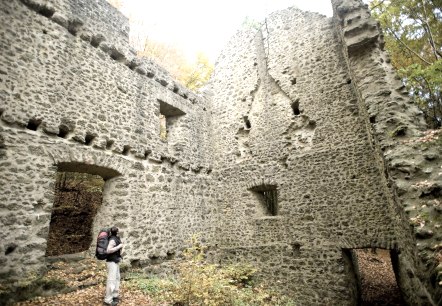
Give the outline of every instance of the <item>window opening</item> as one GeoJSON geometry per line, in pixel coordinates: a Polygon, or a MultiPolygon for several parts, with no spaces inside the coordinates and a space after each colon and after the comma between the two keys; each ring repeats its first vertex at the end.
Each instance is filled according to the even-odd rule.
{"type": "Polygon", "coordinates": [[[170,139],[170,135],[173,135],[175,130],[179,130],[179,124],[180,118],[186,113],[181,110],[165,102],[159,100],[159,108],[160,113],[159,117],[160,135],[160,139],[165,141],[170,139]]]}
{"type": "Polygon", "coordinates": [[[293,112],[293,114],[297,116],[298,114],[299,116],[301,112],[299,106],[299,99],[298,99],[291,104],[291,105],[293,112]]]}
{"type": "Polygon", "coordinates": [[[248,116],[244,116],[243,118],[245,126],[245,127],[247,130],[251,129],[251,124],[249,119],[248,116]]]}
{"type": "Polygon", "coordinates": [[[276,216],[278,212],[277,186],[275,185],[261,185],[251,188],[250,190],[254,192],[257,196],[261,204],[264,208],[265,212],[265,215],[270,216],[276,216]]]}
{"type": "Polygon", "coordinates": [[[166,119],[165,115],[161,114],[160,113],[159,119],[160,117],[160,137],[162,140],[166,140],[167,138],[167,128],[166,119]]]}
{"type": "Polygon", "coordinates": [[[102,201],[102,192],[104,184],[104,179],[100,176],[83,173],[69,172],[58,172],[56,178],[55,197],[52,211],[46,252],[46,256],[54,256],[77,253],[88,250],[93,240],[92,233],[92,224],[98,209],[102,201]]]}

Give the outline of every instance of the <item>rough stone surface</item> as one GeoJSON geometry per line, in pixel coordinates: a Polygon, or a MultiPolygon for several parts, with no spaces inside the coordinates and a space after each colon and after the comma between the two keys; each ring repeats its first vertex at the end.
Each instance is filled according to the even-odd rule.
{"type": "Polygon", "coordinates": [[[127,32],[121,32],[127,25],[127,21],[103,1],[65,1],[43,2],[68,20],[62,24],[41,13],[41,2],[30,1],[1,1],[0,47],[3,53],[0,59],[1,125],[0,183],[1,189],[0,224],[6,228],[1,235],[1,258],[5,261],[0,270],[1,278],[20,277],[43,267],[52,212],[57,171],[77,171],[101,176],[106,180],[103,191],[103,202],[97,213],[92,230],[94,238],[99,228],[114,224],[122,228],[129,261],[162,256],[180,251],[189,237],[196,232],[204,232],[208,242],[214,237],[212,228],[215,206],[215,193],[210,183],[211,151],[209,144],[209,118],[205,99],[197,96],[172,80],[162,68],[148,61],[128,58],[124,61],[111,50],[119,50],[110,43],[107,48],[96,47],[93,37],[105,37],[108,43],[111,37],[120,44],[127,42],[127,32]],[[159,125],[160,102],[180,109],[185,115],[177,118],[170,127],[167,142],[159,139],[159,125]],[[77,19],[82,20],[82,31],[92,32],[90,41],[72,33],[65,25],[77,19]],[[144,75],[137,72],[136,67],[145,69],[144,75]],[[13,242],[18,246],[7,248],[13,242]]]}
{"type": "Polygon", "coordinates": [[[271,14],[259,28],[239,31],[231,40],[219,58],[213,78],[203,93],[195,94],[174,81],[166,71],[151,61],[136,58],[129,47],[127,20],[104,1],[68,0],[53,1],[13,0],[0,3],[0,119],[0,223],[4,229],[0,235],[0,279],[13,280],[44,268],[50,258],[46,256],[51,219],[54,209],[57,172],[78,172],[101,176],[104,181],[101,205],[96,213],[91,230],[94,237],[100,227],[115,225],[121,227],[128,262],[163,266],[182,251],[193,234],[198,233],[210,247],[210,259],[221,262],[249,261],[259,266],[261,277],[273,282],[277,288],[296,298],[300,305],[353,305],[358,299],[358,269],[352,254],[354,249],[377,248],[391,250],[393,265],[404,300],[411,305],[436,305],[442,296],[435,269],[427,251],[440,252],[441,177],[440,147],[422,147],[420,139],[425,137],[422,117],[394,77],[382,48],[382,34],[360,0],[333,0],[334,18],[292,8],[271,14]],[[262,197],[268,190],[277,199],[271,211],[262,197]],[[410,230],[409,220],[416,225],[414,232],[410,230]],[[424,212],[428,220],[422,223],[424,212]]]}

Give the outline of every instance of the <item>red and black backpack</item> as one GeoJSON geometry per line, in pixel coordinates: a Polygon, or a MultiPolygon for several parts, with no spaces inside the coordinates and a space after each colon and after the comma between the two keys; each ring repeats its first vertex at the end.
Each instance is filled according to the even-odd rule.
{"type": "Polygon", "coordinates": [[[101,229],[97,237],[96,252],[95,257],[99,260],[106,260],[107,258],[107,249],[109,242],[110,232],[108,228],[105,228],[101,229]]]}

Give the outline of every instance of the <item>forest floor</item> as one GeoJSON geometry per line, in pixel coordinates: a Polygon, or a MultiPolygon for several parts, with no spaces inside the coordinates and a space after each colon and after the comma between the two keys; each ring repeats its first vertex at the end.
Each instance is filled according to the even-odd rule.
{"type": "MultiPolygon", "coordinates": [[[[59,262],[53,264],[51,269],[46,276],[47,279],[60,279],[65,281],[67,286],[72,292],[63,293],[44,297],[40,296],[26,301],[13,304],[17,306],[45,305],[56,306],[88,306],[103,305],[103,301],[105,290],[106,269],[105,262],[99,262],[94,259],[88,259],[78,262],[71,263],[59,262]]],[[[119,306],[158,305],[152,303],[149,296],[132,286],[127,286],[126,282],[122,281],[120,289],[121,293],[119,306]]]]}
{"type": "MultiPolygon", "coordinates": [[[[26,301],[13,304],[17,306],[58,305],[69,306],[88,306],[103,305],[103,298],[105,290],[105,268],[104,263],[92,260],[75,265],[64,263],[56,263],[47,276],[67,280],[67,284],[70,288],[74,288],[74,291],[66,293],[44,297],[39,297],[26,301]]],[[[393,271],[390,258],[388,251],[377,249],[376,254],[368,250],[358,250],[357,253],[361,277],[362,297],[361,305],[366,306],[370,305],[397,306],[405,305],[400,294],[393,271]]],[[[133,286],[128,285],[123,279],[121,290],[121,299],[120,306],[144,305],[148,306],[153,305],[157,306],[166,304],[155,302],[147,295],[133,286]]]]}
{"type": "MultiPolygon", "coordinates": [[[[27,306],[35,306],[39,305],[56,306],[87,306],[104,305],[103,301],[105,289],[105,284],[100,284],[73,292],[47,297],[38,297],[28,301],[18,303],[14,305],[27,306]]],[[[123,286],[120,297],[121,301],[118,305],[123,306],[158,305],[153,303],[148,296],[143,293],[143,292],[132,289],[125,288],[123,286]]]]}
{"type": "Polygon", "coordinates": [[[361,289],[362,301],[361,305],[366,306],[372,305],[375,306],[400,306],[405,305],[400,293],[393,270],[391,262],[390,254],[388,250],[376,249],[375,253],[368,249],[356,251],[358,259],[359,269],[361,276],[361,289]]]}

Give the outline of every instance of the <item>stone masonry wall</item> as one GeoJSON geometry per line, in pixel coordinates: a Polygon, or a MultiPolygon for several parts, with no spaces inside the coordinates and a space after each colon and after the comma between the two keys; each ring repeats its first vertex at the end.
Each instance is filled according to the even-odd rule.
{"type": "MultiPolygon", "coordinates": [[[[106,1],[74,0],[65,0],[60,1],[43,2],[42,6],[46,6],[54,9],[54,14],[51,18],[56,22],[62,25],[66,22],[70,24],[71,32],[73,28],[82,35],[89,35],[98,39],[101,35],[105,42],[119,45],[124,48],[129,42],[129,25],[128,18],[121,14],[119,11],[106,1]]],[[[31,4],[34,0],[25,0],[22,2],[31,4]]]]}
{"type": "Polygon", "coordinates": [[[317,14],[289,9],[270,15],[260,29],[251,29],[240,32],[233,38],[221,56],[212,81],[216,167],[215,172],[217,189],[220,195],[219,206],[220,219],[217,232],[220,261],[250,261],[258,264],[265,278],[295,298],[300,304],[311,305],[328,304],[339,305],[356,303],[352,285],[356,281],[349,276],[344,253],[346,249],[376,247],[390,249],[400,248],[404,242],[396,237],[394,206],[384,182],[382,170],[376,158],[376,152],[366,128],[364,114],[360,112],[356,95],[333,20],[317,14]],[[251,188],[262,185],[277,186],[279,211],[276,216],[264,215],[262,206],[251,188]]]}
{"type": "Polygon", "coordinates": [[[355,81],[357,92],[362,110],[365,114],[368,129],[381,158],[380,163],[385,174],[386,184],[389,188],[400,216],[397,229],[397,235],[407,242],[403,247],[398,259],[400,263],[398,278],[404,282],[403,287],[404,294],[415,291],[421,300],[413,300],[413,296],[408,298],[410,304],[440,304],[442,297],[442,287],[439,283],[442,275],[442,265],[436,266],[441,255],[442,245],[441,217],[442,163],[441,159],[442,147],[438,143],[426,141],[429,137],[424,133],[425,125],[422,113],[411,100],[402,83],[395,74],[387,54],[383,50],[382,34],[377,23],[370,16],[367,6],[358,0],[332,0],[338,30],[340,31],[350,74],[355,81]],[[414,226],[411,232],[409,225],[414,226]],[[405,218],[408,222],[400,222],[405,218]]]}
{"type": "Polygon", "coordinates": [[[260,27],[240,30],[231,40],[219,58],[215,73],[204,94],[195,94],[174,81],[166,71],[151,61],[136,58],[128,43],[127,19],[102,0],[13,0],[0,2],[0,226],[0,278],[9,281],[45,269],[45,257],[57,172],[81,172],[100,176],[105,180],[101,201],[91,230],[94,236],[102,226],[120,226],[129,263],[145,265],[173,259],[185,247],[190,236],[199,233],[218,262],[248,261],[257,265],[261,276],[304,305],[353,305],[357,298],[356,271],[349,256],[351,249],[380,248],[391,250],[398,283],[408,303],[414,305],[435,305],[440,297],[440,287],[433,283],[434,269],[428,260],[426,269],[421,266],[417,251],[439,251],[440,224],[431,220],[416,228],[417,244],[407,219],[421,220],[423,213],[437,215],[440,198],[440,148],[427,148],[422,157],[418,142],[424,122],[414,122],[418,112],[395,82],[383,51],[380,32],[359,0],[333,0],[335,18],[300,11],[293,8],[273,13],[260,27]],[[264,192],[277,199],[272,211],[265,205],[264,192]],[[160,118],[166,116],[167,137],[160,137],[160,118]]]}
{"type": "Polygon", "coordinates": [[[207,116],[204,116],[203,105],[196,102],[197,97],[167,78],[166,74],[155,66],[137,59],[123,56],[124,52],[119,53],[119,57],[112,52],[119,52],[112,46],[102,43],[97,48],[90,42],[74,35],[52,20],[33,11],[31,7],[15,2],[5,4],[4,22],[8,26],[2,27],[5,55],[2,59],[3,74],[6,79],[5,88],[2,92],[3,104],[1,108],[3,120],[9,123],[25,126],[32,120],[44,132],[61,136],[102,149],[108,149],[117,153],[130,154],[142,159],[147,157],[158,160],[162,157],[167,157],[174,161],[179,160],[183,166],[198,169],[208,167],[201,156],[208,155],[203,141],[195,142],[189,140],[193,137],[207,137],[206,130],[196,134],[197,127],[207,124],[207,116]],[[172,139],[165,143],[159,139],[159,100],[180,109],[187,114],[180,123],[183,136],[179,141],[172,139]],[[33,29],[18,36],[12,29],[16,15],[20,13],[25,28],[33,29]],[[33,108],[26,107],[30,98],[35,103],[33,108]],[[77,113],[87,108],[87,112],[77,113]]]}
{"type": "Polygon", "coordinates": [[[15,0],[0,2],[0,26],[0,82],[1,150],[0,173],[1,197],[0,222],[4,229],[1,235],[0,258],[2,279],[17,278],[44,267],[44,257],[54,196],[55,171],[75,171],[101,175],[105,180],[102,204],[98,211],[92,231],[94,237],[100,228],[114,224],[122,228],[128,262],[171,258],[182,249],[192,234],[204,232],[206,241],[211,240],[214,193],[209,183],[211,176],[211,147],[208,142],[210,119],[207,115],[208,106],[205,98],[195,95],[171,79],[165,71],[154,63],[133,57],[128,47],[123,45],[127,40],[126,22],[122,15],[105,25],[116,12],[104,10],[100,18],[94,16],[105,3],[90,1],[64,1],[44,2],[15,0]],[[181,117],[172,120],[168,139],[160,139],[160,107],[180,110],[181,117]],[[60,16],[65,16],[68,22],[60,22],[60,16]],[[73,31],[72,24],[76,22],[78,26],[73,31]]]}

